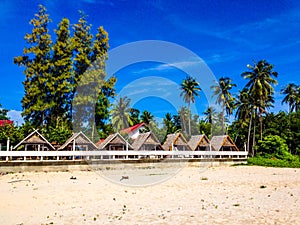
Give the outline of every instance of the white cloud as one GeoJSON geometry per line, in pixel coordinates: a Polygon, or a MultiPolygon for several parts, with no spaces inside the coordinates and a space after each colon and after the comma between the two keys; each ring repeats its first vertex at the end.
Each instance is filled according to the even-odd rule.
{"type": "Polygon", "coordinates": [[[176,62],[172,63],[164,64],[160,64],[156,66],[149,68],[138,70],[133,73],[137,74],[140,74],[145,72],[156,71],[166,71],[175,69],[175,68],[183,70],[183,69],[190,68],[194,66],[199,66],[199,58],[195,60],[189,60],[176,62]]]}
{"type": "Polygon", "coordinates": [[[20,125],[24,123],[24,120],[21,115],[22,112],[20,111],[14,110],[10,110],[7,114],[10,119],[13,120],[15,125],[20,125]]]}

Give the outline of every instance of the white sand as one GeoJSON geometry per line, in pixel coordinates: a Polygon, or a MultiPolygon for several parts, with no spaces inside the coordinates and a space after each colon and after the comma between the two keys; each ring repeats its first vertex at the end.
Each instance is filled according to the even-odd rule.
{"type": "Polygon", "coordinates": [[[131,187],[119,185],[108,181],[94,172],[77,171],[71,172],[28,172],[11,174],[0,176],[0,224],[67,224],[200,224],[300,224],[300,169],[251,167],[247,166],[209,168],[204,171],[199,168],[190,166],[182,170],[174,177],[162,183],[146,187],[131,187]],[[71,176],[76,176],[77,180],[70,180],[71,176]]]}

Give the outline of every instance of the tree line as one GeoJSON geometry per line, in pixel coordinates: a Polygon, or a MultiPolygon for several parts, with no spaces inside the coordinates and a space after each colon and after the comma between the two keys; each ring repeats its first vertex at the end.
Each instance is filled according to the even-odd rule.
{"type": "MultiPolygon", "coordinates": [[[[105,64],[109,47],[108,34],[101,25],[93,36],[92,25],[87,22],[87,15],[83,12],[79,12],[78,22],[71,26],[69,19],[63,18],[58,24],[53,38],[48,26],[52,22],[44,5],[40,5],[37,13],[30,22],[33,28],[31,33],[27,33],[24,38],[26,43],[22,55],[14,57],[14,63],[24,68],[25,79],[23,83],[25,92],[21,102],[23,110],[22,115],[26,122],[21,126],[17,127],[10,124],[0,127],[0,142],[4,143],[9,136],[13,143],[20,140],[34,129],[39,128],[49,141],[61,144],[71,135],[74,124],[72,116],[76,115],[76,104],[80,105],[82,109],[78,115],[80,119],[83,131],[93,136],[95,130],[99,138],[104,138],[109,134],[139,123],[144,122],[155,134],[162,143],[165,139],[167,134],[181,131],[188,137],[194,134],[200,134],[213,135],[226,133],[232,136],[240,149],[245,149],[253,155],[258,151],[257,145],[265,137],[272,135],[280,136],[287,144],[290,151],[296,154],[300,153],[299,133],[300,120],[299,116],[300,102],[300,87],[296,84],[289,84],[280,91],[284,96],[282,103],[289,104],[289,113],[280,112],[276,114],[269,112],[274,103],[274,87],[277,83],[278,74],[274,69],[273,65],[264,60],[247,65],[247,71],[240,74],[247,82],[237,95],[232,94],[232,88],[238,86],[228,77],[222,77],[211,87],[216,97],[216,104],[220,104],[222,111],[218,112],[211,106],[206,109],[202,117],[192,114],[190,107],[201,95],[200,82],[188,75],[180,85],[181,92],[180,97],[188,104],[179,109],[177,114],[173,115],[167,113],[163,119],[163,126],[159,126],[152,113],[145,110],[141,112],[137,109],[130,107],[130,99],[125,96],[117,99],[116,104],[112,105],[112,99],[116,98],[115,86],[117,79],[114,75],[108,79],[105,72],[105,64]],[[91,80],[98,76],[96,96],[93,100],[94,108],[85,105],[85,101],[90,96],[76,95],[76,91],[80,85],[84,87],[90,86],[91,80]],[[230,120],[230,115],[234,115],[234,119],[230,120]],[[94,120],[90,121],[91,113],[94,120]],[[83,123],[87,120],[91,123],[83,123]]],[[[6,110],[0,106],[0,119],[8,119],[6,110]]]]}

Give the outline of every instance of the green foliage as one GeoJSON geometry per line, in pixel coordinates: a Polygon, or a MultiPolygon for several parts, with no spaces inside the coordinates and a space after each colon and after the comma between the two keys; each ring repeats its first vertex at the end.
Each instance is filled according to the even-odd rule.
{"type": "Polygon", "coordinates": [[[256,146],[257,152],[258,153],[256,157],[250,158],[248,160],[248,164],[253,165],[269,166],[276,167],[295,167],[299,168],[300,166],[300,158],[288,152],[288,147],[284,139],[276,135],[267,135],[269,136],[265,136],[263,140],[258,142],[258,145],[256,146]]]}
{"type": "Polygon", "coordinates": [[[286,156],[288,152],[288,147],[284,139],[280,137],[277,135],[267,135],[269,136],[265,136],[263,140],[259,140],[257,145],[255,146],[257,153],[263,155],[267,155],[269,154],[277,156],[277,157],[286,156]]]}
{"type": "Polygon", "coordinates": [[[64,18],[58,25],[58,27],[55,31],[57,37],[56,41],[52,47],[53,52],[52,61],[52,68],[51,73],[52,75],[48,81],[50,83],[49,88],[50,92],[49,97],[51,96],[51,100],[50,119],[47,124],[52,127],[58,127],[58,122],[65,121],[71,121],[70,108],[71,110],[72,99],[71,97],[73,88],[72,83],[72,79],[74,75],[72,61],[73,47],[71,41],[69,26],[70,23],[68,19],[64,18]]]}
{"type": "Polygon", "coordinates": [[[77,23],[73,25],[73,32],[70,31],[70,22],[67,18],[63,18],[54,31],[56,39],[52,41],[49,31],[48,26],[51,21],[45,7],[40,4],[38,12],[30,22],[33,28],[31,33],[25,35],[26,45],[22,55],[14,58],[14,63],[20,66],[24,66],[25,79],[24,83],[25,94],[22,100],[23,114],[26,122],[36,128],[42,128],[47,133],[53,133],[51,137],[57,137],[59,142],[61,141],[59,135],[54,135],[53,130],[58,129],[58,133],[69,134],[72,127],[72,123],[71,118],[74,111],[71,105],[80,105],[81,109],[81,113],[78,117],[81,125],[89,121],[87,132],[93,133],[96,127],[101,137],[107,136],[111,131],[111,125],[108,124],[109,116],[110,101],[115,95],[115,91],[114,86],[116,82],[115,76],[105,81],[105,66],[107,58],[107,52],[109,47],[108,40],[108,34],[103,27],[98,27],[95,39],[91,32],[92,25],[88,23],[86,14],[80,11],[80,17],[77,23]],[[74,100],[79,84],[82,88],[89,87],[87,95],[79,95],[80,97],[74,100]],[[90,118],[95,118],[96,125],[94,125],[94,121],[90,118]]]}
{"type": "Polygon", "coordinates": [[[133,123],[130,116],[130,109],[131,111],[130,104],[130,99],[125,96],[126,97],[121,97],[117,100],[115,106],[114,104],[113,108],[111,112],[112,118],[112,124],[115,131],[116,132],[117,132],[132,125],[133,123]]]}
{"type": "Polygon", "coordinates": [[[143,122],[148,125],[149,125],[152,120],[154,119],[154,115],[153,115],[149,112],[146,110],[144,110],[141,115],[140,118],[141,118],[141,122],[143,122]]]}
{"type": "Polygon", "coordinates": [[[183,96],[184,101],[187,103],[188,103],[188,116],[189,114],[188,121],[188,135],[191,135],[191,115],[190,104],[195,102],[195,97],[200,95],[199,93],[201,90],[199,82],[196,81],[196,79],[190,76],[187,76],[186,79],[183,80],[180,87],[181,91],[180,96],[183,96]]]}
{"type": "Polygon", "coordinates": [[[221,117],[222,125],[221,123],[222,129],[222,134],[226,133],[225,132],[225,110],[228,117],[230,115],[233,113],[234,101],[235,100],[232,96],[230,92],[230,89],[231,91],[232,87],[236,87],[236,84],[233,84],[231,79],[227,77],[221,77],[217,83],[211,87],[214,91],[214,96],[217,96],[216,103],[220,105],[222,105],[222,112],[221,117]]]}
{"type": "Polygon", "coordinates": [[[257,157],[252,157],[248,158],[248,165],[254,165],[270,167],[281,167],[296,168],[300,168],[300,161],[298,157],[296,155],[293,160],[278,159],[274,157],[270,157],[268,158],[260,156],[255,156],[257,157]]]}
{"type": "Polygon", "coordinates": [[[51,46],[52,42],[50,34],[49,35],[48,24],[51,22],[44,6],[40,5],[39,10],[34,19],[29,22],[33,27],[31,34],[27,33],[25,36],[25,40],[28,46],[24,47],[23,55],[14,58],[14,63],[25,67],[24,73],[26,77],[24,83],[25,94],[22,100],[23,113],[22,114],[27,121],[31,120],[38,126],[44,124],[50,108],[51,104],[48,97],[49,91],[49,81],[51,77],[51,46]]]}

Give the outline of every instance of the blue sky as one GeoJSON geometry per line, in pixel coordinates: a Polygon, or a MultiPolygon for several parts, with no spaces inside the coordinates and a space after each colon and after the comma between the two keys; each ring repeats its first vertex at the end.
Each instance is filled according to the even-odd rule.
{"type": "MultiPolygon", "coordinates": [[[[287,105],[281,105],[282,96],[279,92],[281,88],[291,81],[300,84],[300,2],[287,0],[266,1],[254,0],[249,1],[243,0],[222,0],[178,1],[174,0],[132,1],[79,0],[75,1],[69,0],[36,1],[32,0],[25,1],[17,0],[1,0],[0,5],[0,27],[1,31],[0,52],[0,74],[1,78],[0,101],[5,108],[11,110],[10,115],[14,120],[22,109],[20,102],[24,93],[22,82],[24,80],[23,69],[13,64],[13,57],[21,54],[25,43],[23,38],[26,32],[31,32],[29,21],[37,11],[40,3],[46,6],[53,21],[50,27],[52,31],[63,17],[69,18],[73,24],[79,19],[78,10],[83,10],[89,15],[88,20],[93,26],[93,33],[100,24],[108,31],[111,49],[130,42],[146,40],[161,40],[175,43],[188,49],[201,57],[217,79],[222,76],[230,76],[238,86],[233,92],[243,88],[246,82],[240,75],[246,68],[247,64],[263,59],[275,65],[275,69],[279,74],[275,95],[276,101],[274,111],[287,110],[287,105]]],[[[115,74],[119,77],[118,91],[122,91],[124,87],[141,78],[150,77],[158,77],[170,80],[170,87],[166,86],[161,89],[167,89],[173,86],[172,82],[178,83],[187,75],[173,66],[164,66],[158,63],[138,63],[124,68],[115,74]]],[[[156,114],[157,117],[162,117],[165,112],[174,110],[164,99],[146,98],[137,102],[135,106],[141,109],[146,109],[156,114]]],[[[207,105],[207,101],[204,96],[196,100],[196,111],[201,114],[207,105]]],[[[138,89],[143,90],[143,84],[140,80],[137,86],[133,86],[132,91],[138,89]]]]}

